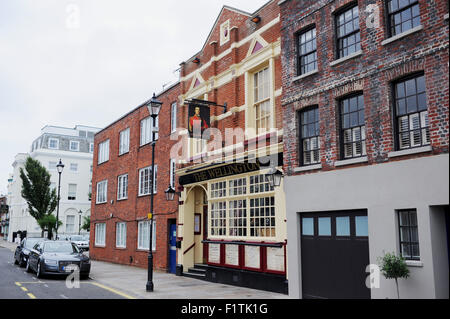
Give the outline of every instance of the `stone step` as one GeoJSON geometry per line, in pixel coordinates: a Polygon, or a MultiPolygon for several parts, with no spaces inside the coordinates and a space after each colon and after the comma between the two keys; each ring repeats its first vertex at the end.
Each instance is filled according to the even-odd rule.
{"type": "Polygon", "coordinates": [[[188,268],[188,272],[190,273],[201,274],[206,275],[206,269],[201,268],[197,268],[193,267],[195,268],[188,268]]]}

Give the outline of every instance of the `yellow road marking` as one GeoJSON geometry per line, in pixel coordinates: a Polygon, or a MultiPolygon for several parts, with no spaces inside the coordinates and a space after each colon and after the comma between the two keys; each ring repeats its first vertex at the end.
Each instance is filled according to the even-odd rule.
{"type": "Polygon", "coordinates": [[[28,291],[28,289],[24,287],[21,287],[22,290],[26,292],[28,291]]]}
{"type": "Polygon", "coordinates": [[[16,285],[20,287],[21,285],[21,283],[17,282],[15,282],[16,285]]]}
{"type": "Polygon", "coordinates": [[[36,297],[31,293],[26,294],[32,299],[36,299],[36,297]]]}
{"type": "Polygon", "coordinates": [[[123,297],[129,299],[135,299],[137,298],[128,295],[112,288],[108,287],[98,283],[89,283],[91,284],[101,288],[107,290],[123,297]]]}

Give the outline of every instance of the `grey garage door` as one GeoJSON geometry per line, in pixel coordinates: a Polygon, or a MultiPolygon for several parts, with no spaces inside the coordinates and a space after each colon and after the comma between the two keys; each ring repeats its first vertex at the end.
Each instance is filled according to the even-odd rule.
{"type": "Polygon", "coordinates": [[[368,226],[367,211],[348,211],[301,214],[301,257],[303,298],[330,298],[345,299],[350,298],[365,299],[370,298],[370,291],[365,284],[367,275],[366,268],[369,263],[368,226]]]}

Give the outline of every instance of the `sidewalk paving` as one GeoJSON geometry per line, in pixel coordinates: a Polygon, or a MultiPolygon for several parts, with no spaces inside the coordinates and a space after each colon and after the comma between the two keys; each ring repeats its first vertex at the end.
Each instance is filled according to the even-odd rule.
{"type": "MultiPolygon", "coordinates": [[[[153,272],[154,292],[146,292],[147,273],[147,269],[131,266],[93,260],[91,263],[91,269],[90,278],[95,282],[116,291],[129,298],[146,299],[289,299],[288,295],[216,283],[185,277],[158,271],[153,272]]],[[[0,246],[15,251],[17,244],[4,241],[0,241],[0,246]]]]}

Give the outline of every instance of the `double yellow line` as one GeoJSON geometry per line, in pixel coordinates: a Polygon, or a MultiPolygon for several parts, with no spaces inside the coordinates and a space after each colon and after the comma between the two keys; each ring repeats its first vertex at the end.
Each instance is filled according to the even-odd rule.
{"type": "Polygon", "coordinates": [[[28,297],[31,299],[36,299],[36,297],[31,293],[29,293],[27,288],[22,286],[22,284],[18,282],[15,282],[15,284],[19,287],[25,292],[27,292],[28,297]]]}

